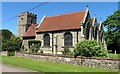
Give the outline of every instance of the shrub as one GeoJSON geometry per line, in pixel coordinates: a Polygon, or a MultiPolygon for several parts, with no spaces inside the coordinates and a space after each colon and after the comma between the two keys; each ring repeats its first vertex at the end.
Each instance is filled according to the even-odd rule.
{"type": "Polygon", "coordinates": [[[70,56],[74,56],[74,52],[69,49],[69,47],[65,46],[62,52],[63,55],[70,56]]]}
{"type": "Polygon", "coordinates": [[[63,55],[69,55],[70,51],[68,47],[66,46],[65,46],[62,52],[63,55]]]}
{"type": "Polygon", "coordinates": [[[7,41],[6,43],[2,43],[2,47],[3,51],[9,51],[7,52],[16,51],[20,51],[20,44],[14,41],[7,41]]]}
{"type": "Polygon", "coordinates": [[[8,51],[9,52],[14,51],[18,51],[16,52],[20,51],[22,43],[22,40],[20,38],[13,35],[10,35],[9,38],[4,38],[4,36],[8,37],[7,36],[4,32],[5,35],[1,38],[3,39],[2,42],[2,51],[8,51]]]}
{"type": "Polygon", "coordinates": [[[30,50],[29,51],[33,53],[33,52],[37,53],[38,52],[40,48],[38,47],[36,47],[38,46],[33,44],[30,46],[30,50]]]}
{"type": "Polygon", "coordinates": [[[29,42],[28,40],[29,49],[30,47],[30,52],[36,52],[36,54],[39,50],[41,45],[41,41],[35,40],[30,40],[29,42]]]}
{"type": "Polygon", "coordinates": [[[77,44],[75,49],[74,50],[75,57],[78,56],[83,56],[87,57],[98,56],[96,57],[103,56],[101,57],[106,56],[107,56],[107,50],[105,50],[101,44],[102,43],[99,43],[95,40],[84,40],[86,41],[82,41],[77,44]]]}
{"type": "Polygon", "coordinates": [[[41,45],[41,41],[37,40],[29,40],[28,42],[29,48],[32,44],[37,45],[38,45],[39,48],[41,45]]]}
{"type": "Polygon", "coordinates": [[[8,56],[14,56],[14,51],[10,51],[9,53],[8,51],[8,56]]]}

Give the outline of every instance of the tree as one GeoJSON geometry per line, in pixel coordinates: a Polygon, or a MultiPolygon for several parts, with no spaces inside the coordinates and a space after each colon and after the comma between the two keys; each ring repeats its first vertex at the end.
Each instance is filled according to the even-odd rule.
{"type": "Polygon", "coordinates": [[[13,33],[8,30],[1,30],[2,34],[2,50],[5,51],[12,52],[16,51],[20,51],[21,46],[22,42],[21,39],[12,34],[13,33]]]}
{"type": "Polygon", "coordinates": [[[82,41],[77,44],[75,49],[74,50],[75,57],[78,56],[83,56],[88,57],[97,56],[97,57],[101,56],[105,56],[106,57],[107,56],[107,52],[103,47],[101,44],[102,43],[99,43],[95,40],[85,40],[83,41],[82,41]]]}
{"type": "Polygon", "coordinates": [[[13,41],[7,41],[7,42],[2,44],[2,47],[3,51],[9,51],[7,52],[15,51],[19,51],[20,50],[18,46],[18,43],[17,43],[13,41]]]}
{"type": "Polygon", "coordinates": [[[22,40],[18,37],[14,36],[16,35],[11,35],[10,41],[12,42],[16,42],[15,43],[19,49],[20,50],[22,44],[22,40]]]}
{"type": "Polygon", "coordinates": [[[118,10],[114,12],[115,13],[111,15],[103,22],[104,26],[108,29],[107,30],[105,33],[105,39],[109,50],[112,50],[114,52],[116,49],[117,53],[120,53],[120,10],[118,10]]]}
{"type": "Polygon", "coordinates": [[[6,29],[1,29],[3,30],[0,30],[2,33],[2,39],[6,40],[10,40],[12,33],[12,32],[6,29]]]}

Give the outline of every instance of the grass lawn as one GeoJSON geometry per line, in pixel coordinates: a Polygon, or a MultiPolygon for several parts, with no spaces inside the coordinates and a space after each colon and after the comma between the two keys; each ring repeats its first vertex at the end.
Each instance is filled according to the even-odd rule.
{"type": "Polygon", "coordinates": [[[120,54],[116,54],[110,53],[107,55],[109,58],[119,58],[120,56],[120,54]]]}
{"type": "Polygon", "coordinates": [[[21,57],[17,57],[9,56],[11,57],[2,56],[2,62],[6,64],[10,64],[16,66],[28,69],[35,71],[42,72],[117,72],[117,70],[111,70],[105,69],[95,68],[83,67],[79,66],[75,66],[67,64],[56,63],[48,62],[43,62],[34,60],[21,57]]]}

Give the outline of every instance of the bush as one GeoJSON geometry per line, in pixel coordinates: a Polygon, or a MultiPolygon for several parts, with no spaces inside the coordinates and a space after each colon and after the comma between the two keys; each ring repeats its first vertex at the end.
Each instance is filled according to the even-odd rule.
{"type": "Polygon", "coordinates": [[[10,35],[7,39],[7,35],[5,34],[7,32],[3,33],[4,34],[2,37],[2,51],[9,51],[7,52],[18,51],[16,52],[20,51],[22,43],[22,40],[18,37],[14,36],[16,35],[11,34],[13,35],[10,35]],[[5,36],[6,36],[6,38],[4,37],[5,36]]]}
{"type": "Polygon", "coordinates": [[[72,56],[74,56],[74,52],[70,50],[67,46],[65,46],[62,52],[63,55],[72,56]]]}
{"type": "Polygon", "coordinates": [[[7,41],[6,43],[2,43],[2,50],[5,51],[11,52],[14,51],[20,51],[20,44],[14,41],[7,41]]]}
{"type": "Polygon", "coordinates": [[[95,40],[84,40],[86,41],[82,41],[77,44],[75,49],[74,50],[75,57],[78,56],[83,56],[87,57],[98,56],[96,57],[103,56],[101,57],[105,56],[106,58],[107,54],[107,50],[105,50],[101,44],[102,43],[99,43],[95,40]]]}
{"type": "Polygon", "coordinates": [[[65,46],[62,52],[63,55],[69,55],[70,51],[68,47],[66,46],[65,46]]]}
{"type": "Polygon", "coordinates": [[[35,40],[30,40],[29,42],[28,40],[29,49],[30,47],[30,52],[36,52],[36,54],[39,50],[41,45],[41,41],[35,40]]]}
{"type": "Polygon", "coordinates": [[[14,56],[14,51],[10,51],[9,53],[8,51],[8,56],[14,56]]]}
{"type": "Polygon", "coordinates": [[[32,44],[36,45],[41,46],[41,41],[37,40],[32,40],[28,41],[29,48],[32,44]]]}

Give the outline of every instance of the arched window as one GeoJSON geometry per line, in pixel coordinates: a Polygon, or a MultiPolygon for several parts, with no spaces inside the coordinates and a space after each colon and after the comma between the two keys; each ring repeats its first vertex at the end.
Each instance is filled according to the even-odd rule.
{"type": "Polygon", "coordinates": [[[44,37],[44,46],[50,46],[50,38],[49,34],[45,34],[44,37]]]}
{"type": "Polygon", "coordinates": [[[94,38],[97,39],[97,25],[95,28],[94,38]]]}
{"type": "Polygon", "coordinates": [[[72,34],[70,33],[65,33],[64,36],[64,46],[72,46],[72,34]]]}
{"type": "Polygon", "coordinates": [[[86,36],[85,34],[86,39],[89,39],[89,34],[90,28],[90,24],[88,23],[86,27],[86,36]]]}
{"type": "Polygon", "coordinates": [[[92,27],[92,31],[91,33],[92,35],[90,36],[94,38],[94,27],[92,27]]]}

